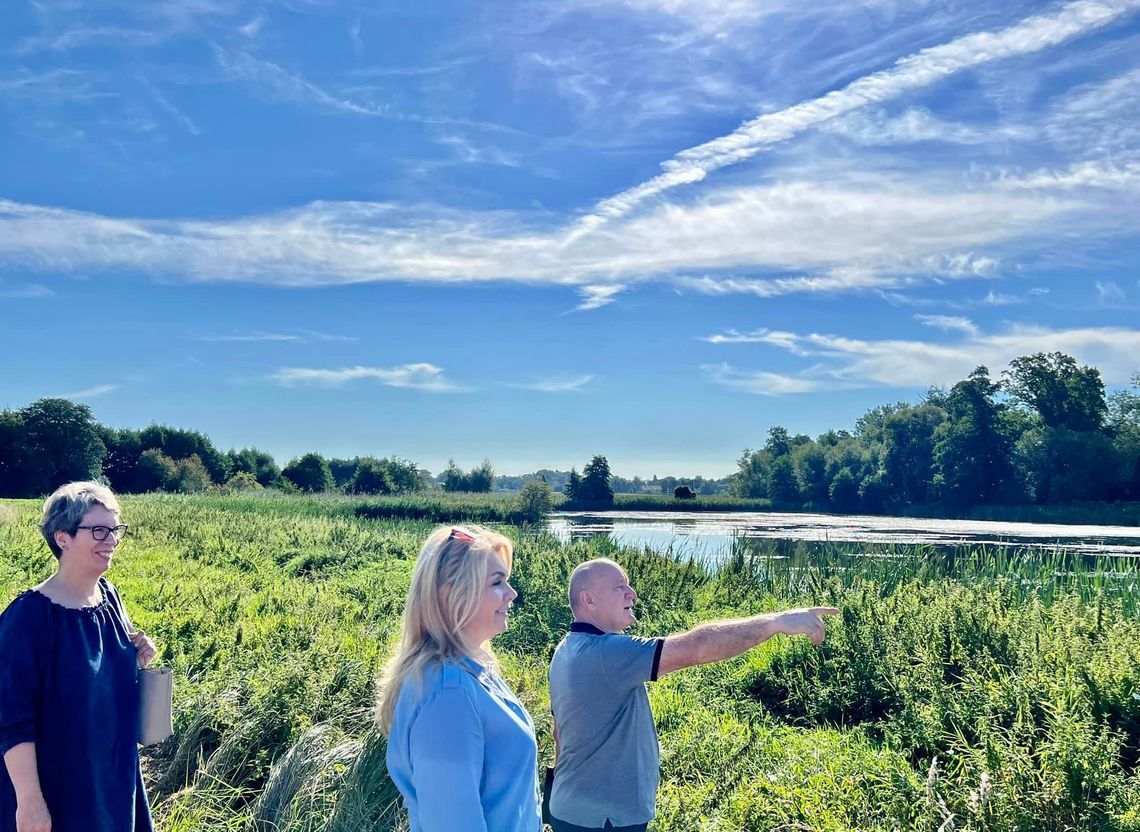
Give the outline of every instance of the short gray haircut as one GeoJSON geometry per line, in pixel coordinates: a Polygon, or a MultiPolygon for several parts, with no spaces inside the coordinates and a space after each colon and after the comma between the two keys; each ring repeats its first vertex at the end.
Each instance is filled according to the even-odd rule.
{"type": "Polygon", "coordinates": [[[121,514],[120,504],[111,490],[105,486],[93,481],[78,481],[63,485],[50,495],[44,502],[41,522],[39,527],[48,545],[55,557],[61,557],[61,551],[54,537],[55,533],[62,531],[72,536],[76,534],[83,517],[94,507],[99,505],[116,514],[121,514]]]}

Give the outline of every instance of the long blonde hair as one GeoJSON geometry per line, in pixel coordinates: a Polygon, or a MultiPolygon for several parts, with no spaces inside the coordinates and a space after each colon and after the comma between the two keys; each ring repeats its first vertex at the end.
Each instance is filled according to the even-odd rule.
{"type": "Polygon", "coordinates": [[[385,736],[389,733],[396,704],[403,686],[410,682],[418,684],[428,663],[449,658],[469,657],[485,665],[495,665],[495,658],[488,641],[481,645],[469,643],[462,632],[477,610],[494,555],[501,559],[509,576],[512,567],[513,549],[508,538],[482,526],[468,525],[459,527],[439,527],[427,538],[418,557],[409,588],[403,619],[403,633],[399,648],[382,673],[378,694],[378,723],[385,736]]]}

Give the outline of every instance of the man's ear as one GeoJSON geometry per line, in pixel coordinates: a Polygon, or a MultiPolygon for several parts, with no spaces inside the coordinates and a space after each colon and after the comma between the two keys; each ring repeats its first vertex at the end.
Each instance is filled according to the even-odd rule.
{"type": "Polygon", "coordinates": [[[65,549],[71,535],[69,535],[64,531],[56,531],[54,534],[54,539],[56,544],[61,550],[65,549]]]}
{"type": "Polygon", "coordinates": [[[591,609],[595,608],[596,604],[591,592],[588,590],[583,590],[579,595],[580,605],[584,608],[591,609]]]}

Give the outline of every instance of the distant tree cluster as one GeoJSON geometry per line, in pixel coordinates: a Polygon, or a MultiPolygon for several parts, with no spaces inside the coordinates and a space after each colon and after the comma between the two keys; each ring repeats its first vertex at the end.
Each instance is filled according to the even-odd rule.
{"type": "MultiPolygon", "coordinates": [[[[773,427],[763,448],[743,451],[731,488],[738,496],[768,498],[778,505],[844,512],[889,512],[907,505],[937,503],[964,506],[992,503],[1051,503],[1140,499],[1140,394],[1126,390],[1107,398],[1100,372],[1056,351],[1016,358],[998,381],[992,380],[986,367],[979,367],[948,391],[932,388],[920,404],[897,403],[874,408],[858,420],[854,431],[829,431],[814,440],[804,435],[792,435],[783,427],[773,427]]],[[[1140,375],[1133,382],[1140,392],[1140,375]]]]}
{"type": "Polygon", "coordinates": [[[410,461],[393,458],[358,457],[351,460],[326,460],[318,453],[307,454],[280,469],[269,453],[255,448],[221,452],[206,435],[196,431],[155,424],[141,430],[111,428],[98,424],[87,406],[58,398],[44,398],[21,409],[0,411],[0,496],[27,497],[45,495],[66,481],[101,478],[120,494],[156,491],[192,493],[214,488],[235,491],[268,488],[308,491],[344,490],[359,493],[399,493],[426,488],[427,474],[410,461]]]}
{"type": "Polygon", "coordinates": [[[478,466],[465,473],[456,464],[453,459],[449,459],[448,466],[441,475],[441,488],[447,492],[467,492],[482,493],[489,492],[494,489],[496,479],[493,467],[490,461],[486,459],[478,466]]]}
{"type": "Polygon", "coordinates": [[[611,474],[607,458],[596,454],[579,475],[572,467],[564,492],[571,503],[582,504],[600,508],[612,507],[614,500],[614,492],[611,486],[611,474]]]}

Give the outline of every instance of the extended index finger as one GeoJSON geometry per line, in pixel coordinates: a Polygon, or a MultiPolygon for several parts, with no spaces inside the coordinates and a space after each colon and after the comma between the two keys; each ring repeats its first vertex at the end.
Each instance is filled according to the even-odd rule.
{"type": "Polygon", "coordinates": [[[818,607],[816,608],[812,608],[812,612],[819,616],[830,615],[835,615],[840,613],[840,609],[833,607],[818,607]]]}

